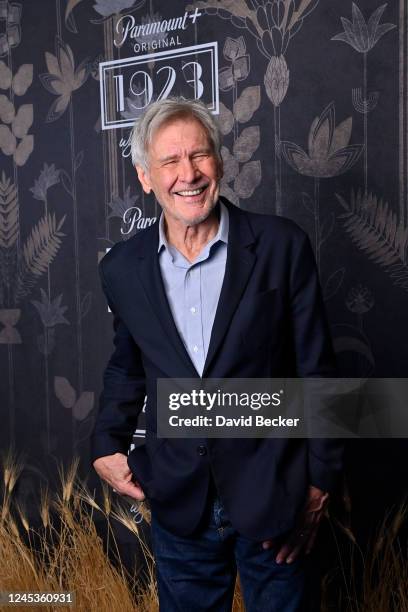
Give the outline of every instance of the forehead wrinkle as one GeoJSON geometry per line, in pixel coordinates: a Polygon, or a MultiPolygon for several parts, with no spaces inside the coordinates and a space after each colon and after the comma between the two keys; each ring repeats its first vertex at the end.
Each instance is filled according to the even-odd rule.
{"type": "MultiPolygon", "coordinates": [[[[212,150],[211,148],[207,146],[208,147],[201,147],[193,148],[190,152],[189,150],[188,155],[189,157],[193,156],[197,154],[209,154],[213,151],[212,150]]],[[[158,158],[158,162],[165,162],[171,160],[177,159],[184,156],[182,152],[181,156],[179,153],[173,153],[175,154],[171,154],[161,157],[158,158]]]]}
{"type": "Polygon", "coordinates": [[[191,141],[189,131],[194,124],[199,129],[195,131],[193,138],[193,146],[211,148],[211,142],[209,136],[204,127],[197,121],[177,119],[176,120],[164,123],[164,125],[160,125],[151,135],[149,146],[150,150],[157,150],[157,145],[160,149],[163,145],[163,134],[164,136],[164,141],[166,146],[179,149],[183,147],[183,143],[187,140],[191,141]],[[169,130],[172,130],[169,137],[169,130]]]}

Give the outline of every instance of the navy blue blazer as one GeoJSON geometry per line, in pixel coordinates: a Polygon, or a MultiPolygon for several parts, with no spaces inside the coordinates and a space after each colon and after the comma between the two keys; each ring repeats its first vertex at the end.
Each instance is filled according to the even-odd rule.
{"type": "MultiPolygon", "coordinates": [[[[158,260],[158,222],[129,240],[116,244],[103,259],[100,266],[103,288],[114,316],[115,349],[106,369],[99,411],[92,439],[92,459],[120,452],[127,454],[146,393],[146,443],[129,453],[128,464],[144,490],[153,510],[164,526],[178,535],[190,535],[198,526],[206,504],[211,474],[234,527],[246,537],[256,540],[273,538],[291,528],[310,484],[331,492],[336,485],[342,466],[342,445],[338,441],[315,439],[158,439],[156,435],[156,378],[193,378],[198,376],[175,326],[165,293],[158,260]]],[[[203,377],[228,378],[246,378],[333,376],[334,358],[313,254],[307,235],[289,219],[244,212],[223,199],[228,208],[230,220],[226,270],[212,331],[203,377]]]]}

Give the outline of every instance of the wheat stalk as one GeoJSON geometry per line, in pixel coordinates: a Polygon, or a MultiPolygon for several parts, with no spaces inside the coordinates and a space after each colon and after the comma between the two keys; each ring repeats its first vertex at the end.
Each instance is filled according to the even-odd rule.
{"type": "Polygon", "coordinates": [[[8,179],[3,170],[0,182],[0,278],[3,280],[0,283],[0,303],[5,304],[7,291],[10,285],[10,279],[13,275],[12,264],[16,262],[16,249],[19,232],[19,214],[18,197],[16,185],[8,179]]]}
{"type": "MultiPolygon", "coordinates": [[[[73,591],[76,595],[75,611],[82,612],[93,610],[100,612],[157,612],[159,607],[153,557],[125,510],[113,508],[108,503],[109,515],[129,528],[139,540],[146,562],[146,581],[138,583],[137,568],[131,576],[121,562],[118,546],[109,522],[107,526],[113,539],[109,540],[111,552],[115,552],[115,564],[111,562],[99,536],[93,518],[93,512],[104,515],[103,504],[99,504],[77,477],[78,463],[76,459],[66,471],[60,469],[60,492],[53,505],[50,492],[43,492],[41,499],[41,513],[43,529],[37,533],[17,501],[16,486],[22,465],[10,455],[3,463],[2,485],[14,499],[7,501],[3,521],[0,521],[0,555],[3,570],[0,574],[0,590],[17,591],[73,591]]],[[[324,581],[325,600],[320,611],[341,610],[348,612],[406,612],[408,608],[408,564],[400,535],[407,519],[407,506],[403,505],[386,516],[370,546],[355,559],[353,553],[359,545],[346,527],[344,531],[352,546],[349,567],[342,584],[334,580],[334,575],[327,575],[324,581]],[[361,574],[361,583],[356,576],[361,574]]],[[[239,582],[237,580],[232,612],[243,612],[245,608],[239,582]]],[[[51,612],[55,606],[47,605],[41,609],[51,612]]]]}
{"type": "Polygon", "coordinates": [[[355,244],[368,255],[369,259],[378,264],[386,270],[395,284],[408,291],[408,273],[407,256],[408,228],[390,208],[388,202],[384,202],[373,194],[362,194],[360,189],[356,195],[352,189],[350,204],[341,196],[336,193],[336,198],[346,212],[340,216],[344,221],[344,227],[355,244]]]}
{"type": "Polygon", "coordinates": [[[18,197],[16,185],[12,183],[10,179],[6,179],[5,173],[3,171],[0,183],[0,247],[4,249],[9,249],[16,243],[19,229],[19,220],[18,197]]]}

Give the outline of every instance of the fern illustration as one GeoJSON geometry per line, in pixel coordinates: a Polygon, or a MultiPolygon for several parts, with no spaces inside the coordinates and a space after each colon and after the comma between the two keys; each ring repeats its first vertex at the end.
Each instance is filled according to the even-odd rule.
{"type": "Polygon", "coordinates": [[[346,212],[339,216],[344,220],[344,227],[357,247],[364,251],[370,259],[385,269],[395,284],[408,291],[408,269],[407,260],[408,226],[398,219],[397,215],[389,206],[388,202],[384,202],[373,194],[363,194],[360,189],[356,194],[352,189],[350,203],[337,193],[336,198],[346,212]]]}
{"type": "Polygon", "coordinates": [[[12,267],[15,265],[15,248],[19,232],[19,213],[17,189],[14,183],[7,179],[3,171],[0,182],[0,271],[2,282],[0,285],[0,303],[4,305],[6,290],[9,290],[10,284],[10,279],[13,275],[12,267]]]}
{"type": "Polygon", "coordinates": [[[61,238],[65,235],[60,231],[65,220],[65,215],[57,224],[55,214],[48,214],[43,217],[32,230],[23,247],[23,254],[18,275],[15,293],[15,304],[23,297],[27,296],[38,279],[47,269],[49,264],[53,261],[61,245],[61,238]]]}

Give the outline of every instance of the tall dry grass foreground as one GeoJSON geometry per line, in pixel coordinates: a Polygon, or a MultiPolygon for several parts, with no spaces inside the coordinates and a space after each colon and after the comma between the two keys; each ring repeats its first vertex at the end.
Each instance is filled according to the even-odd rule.
{"type": "Polygon", "coordinates": [[[338,568],[335,573],[331,572],[323,578],[323,597],[322,612],[386,612],[408,612],[408,560],[407,531],[408,507],[405,503],[389,511],[376,531],[364,552],[360,547],[347,521],[331,520],[334,539],[338,546],[338,568]],[[338,538],[341,532],[345,537],[341,545],[338,538]],[[337,583],[334,589],[329,586],[333,579],[337,583]],[[333,607],[333,601],[337,601],[337,607],[333,607]]]}
{"type": "MultiPolygon", "coordinates": [[[[154,575],[154,560],[139,527],[132,519],[129,512],[113,501],[108,489],[103,488],[102,500],[99,504],[77,477],[78,460],[66,472],[60,471],[60,490],[52,495],[46,491],[42,493],[38,510],[39,518],[38,528],[30,525],[27,515],[16,501],[15,489],[23,466],[9,457],[3,462],[3,487],[0,513],[0,591],[47,592],[74,592],[76,598],[74,607],[58,608],[53,604],[39,607],[3,608],[27,611],[66,609],[81,612],[158,612],[157,590],[154,575]],[[136,536],[144,557],[147,576],[142,583],[137,577],[137,567],[131,576],[121,561],[112,525],[117,520],[136,536]],[[107,542],[103,542],[95,527],[95,518],[106,522],[107,542]]],[[[322,611],[369,612],[408,612],[408,566],[406,553],[399,543],[398,535],[407,515],[405,507],[385,519],[369,552],[363,555],[351,531],[344,523],[334,526],[335,538],[345,537],[350,546],[345,558],[344,539],[339,556],[339,576],[333,581],[331,574],[323,580],[324,592],[322,611]],[[361,579],[358,585],[355,576],[359,573],[361,579]]],[[[233,612],[245,612],[238,583],[234,598],[233,612]]],[[[150,521],[148,508],[141,503],[139,509],[146,521],[150,521]]]]}
{"type": "MultiPolygon", "coordinates": [[[[102,503],[98,503],[77,477],[78,459],[74,462],[67,472],[60,470],[60,490],[52,496],[48,491],[43,492],[38,510],[40,526],[35,528],[30,525],[27,515],[15,500],[15,489],[23,466],[8,456],[3,463],[3,486],[0,516],[0,591],[25,592],[46,592],[50,593],[75,592],[75,606],[58,608],[54,605],[14,607],[9,609],[28,611],[64,609],[85,612],[157,612],[159,608],[154,571],[154,560],[141,531],[127,510],[121,505],[114,502],[107,488],[103,487],[102,503]],[[115,520],[135,534],[144,557],[145,579],[141,588],[137,568],[132,576],[121,561],[112,525],[115,520]],[[95,518],[106,521],[106,547],[96,531],[95,518]]],[[[238,588],[234,600],[234,612],[245,612],[238,588]]],[[[143,503],[138,508],[146,522],[150,523],[150,512],[143,503]]]]}

